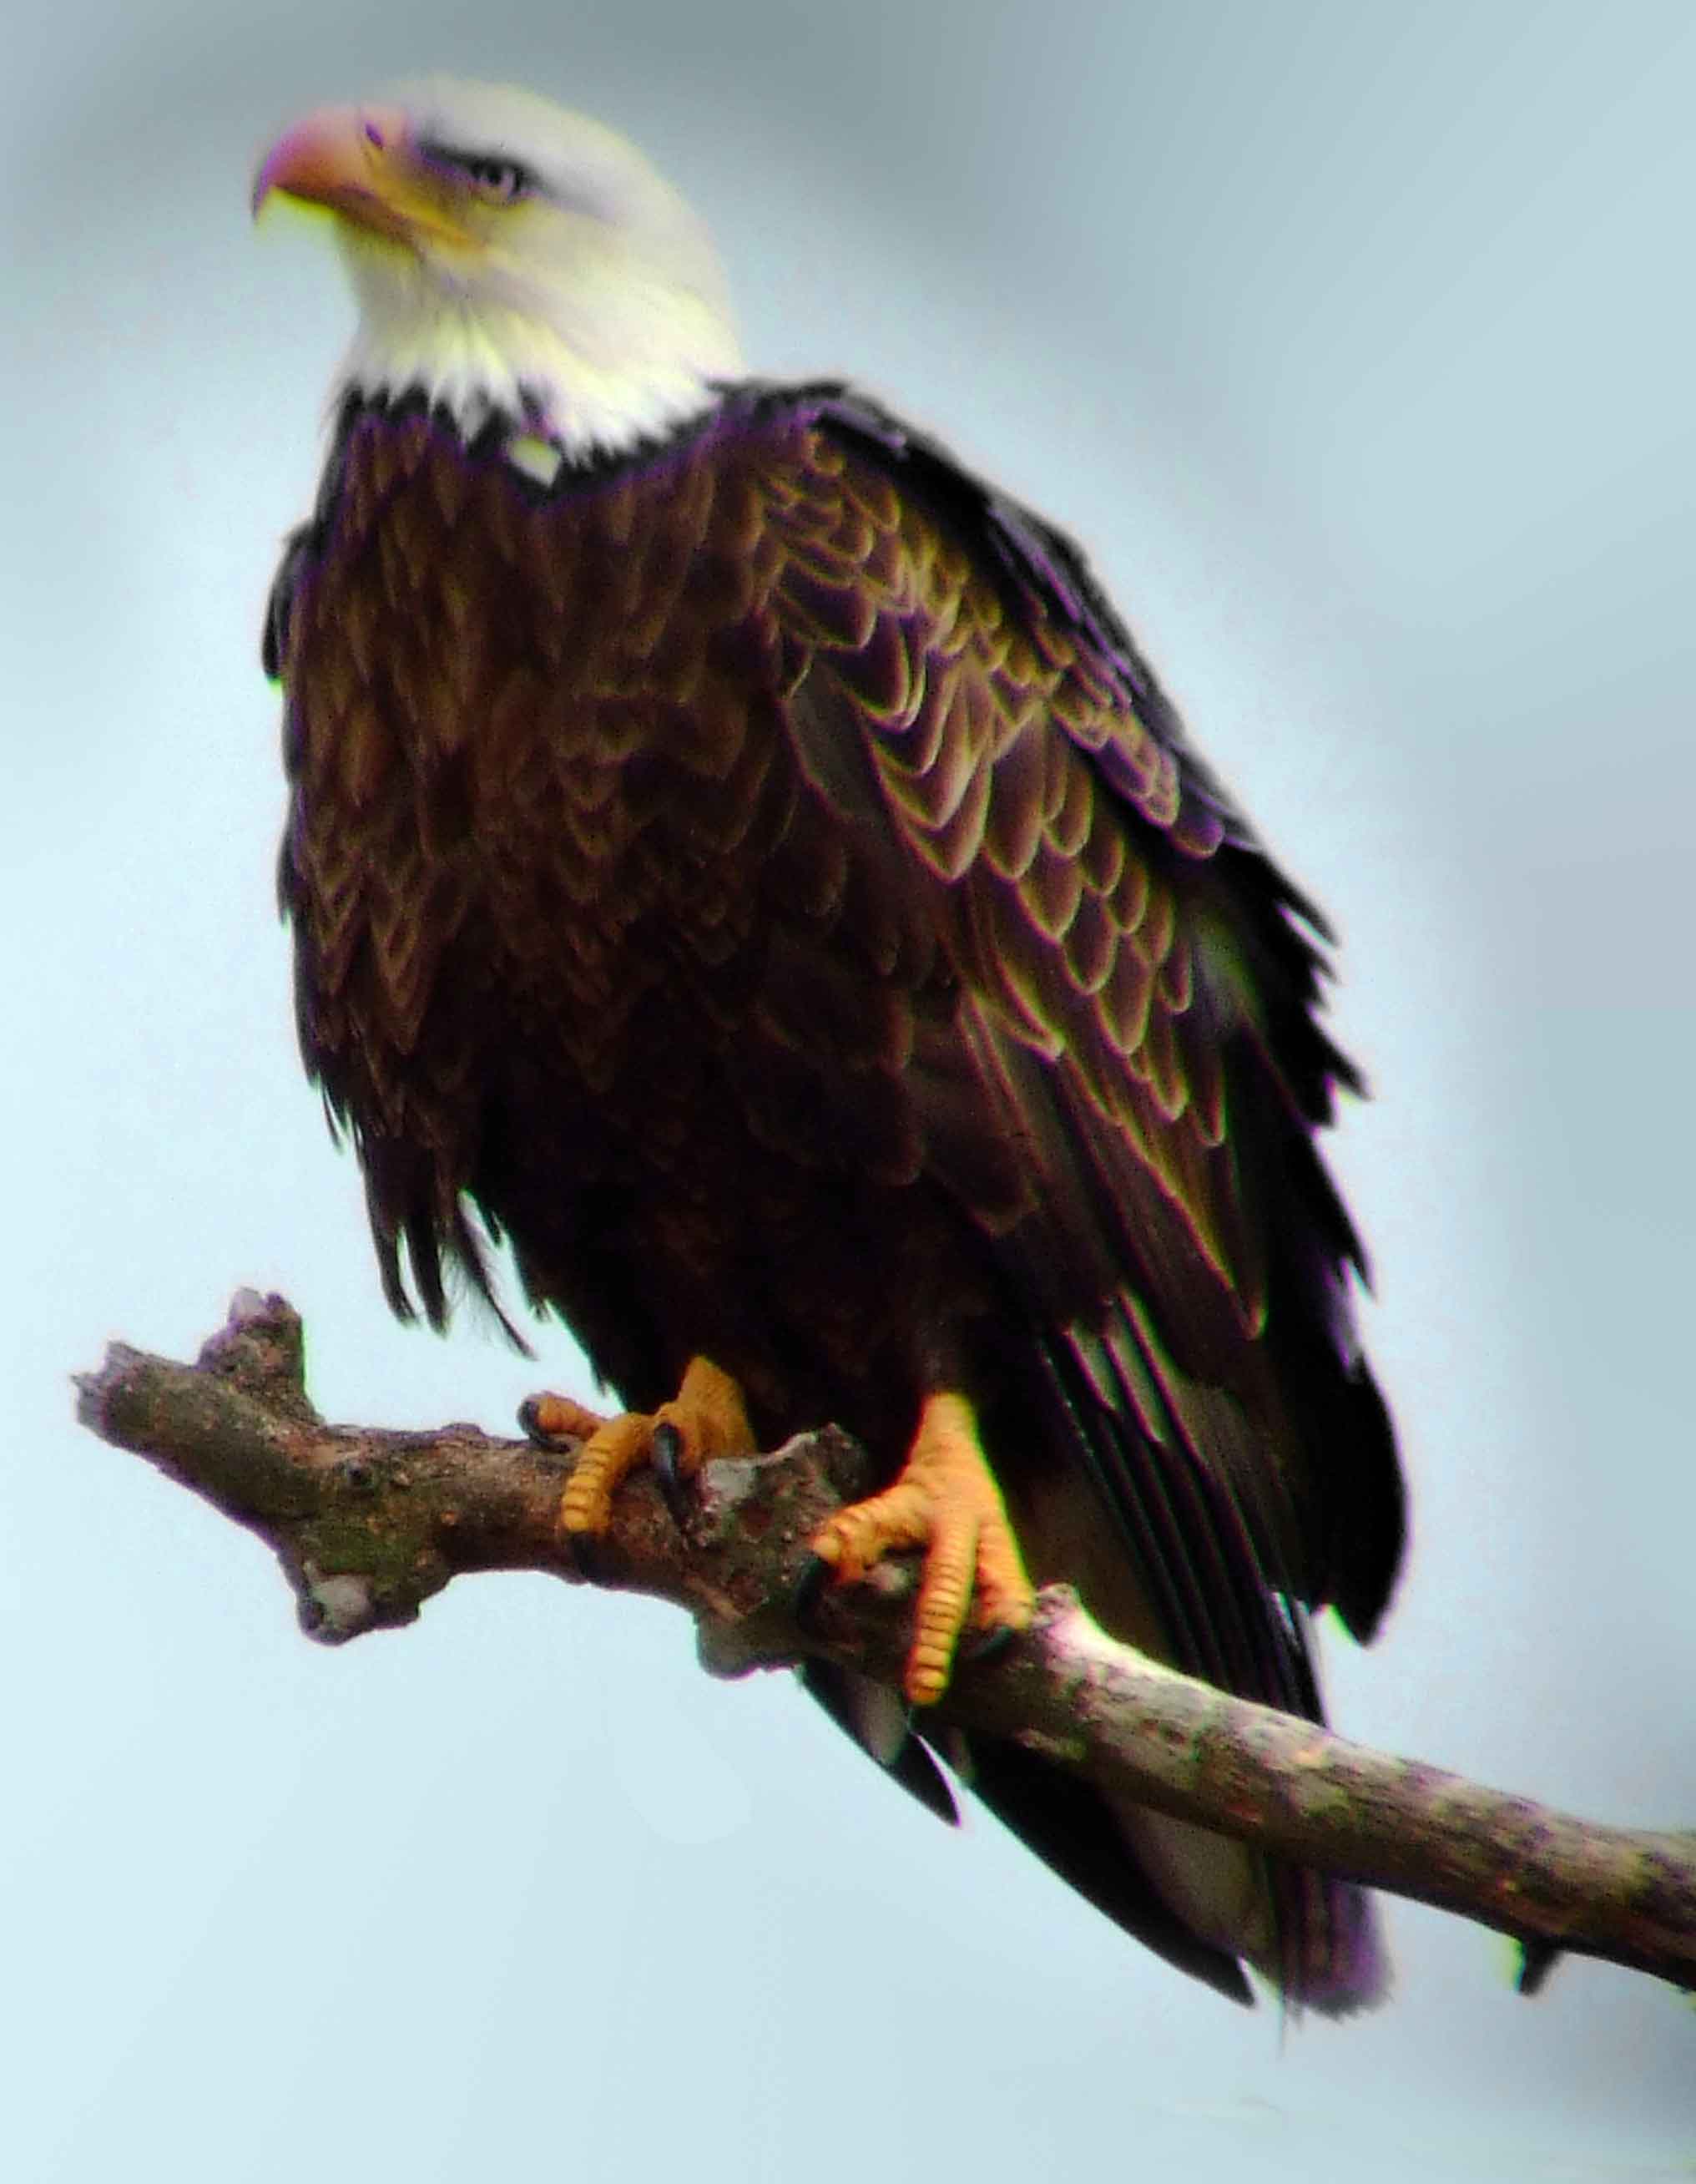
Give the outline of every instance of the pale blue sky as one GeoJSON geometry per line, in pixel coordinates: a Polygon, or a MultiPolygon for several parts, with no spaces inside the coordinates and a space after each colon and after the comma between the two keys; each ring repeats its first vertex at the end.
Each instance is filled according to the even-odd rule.
{"type": "Polygon", "coordinates": [[[1380,1272],[1369,1334],[1400,1419],[1414,1485],[1416,1546],[1397,1612],[1371,1653],[1332,1648],[1333,1710],[1348,1731],[1610,1820],[1696,1826],[1690,1312],[1696,1191],[1688,1116],[1696,1056],[1692,223],[1696,29],[1676,5],[886,5],[370,6],[303,0],[273,23],[181,1],[34,11],[0,96],[10,292],[0,818],[0,967],[13,1042],[4,1314],[14,1454],[3,1475],[9,1792],[0,1803],[0,2173],[47,2183],[267,2184],[318,2173],[414,2180],[918,2176],[1444,2178],[1666,2176],[1696,2167],[1696,2021],[1665,1988],[1579,1962],[1524,2004],[1491,1936],[1405,1905],[1387,1909],[1398,1992],[1376,2018],[1338,2027],[1237,2013],[1134,1949],[979,1816],[952,1839],[884,1785],[782,1682],[709,1684],[676,1617],[510,1577],[456,1585],[413,1631],[326,1654],[299,1638],[275,1568],[244,1536],[70,1425],[68,1379],[113,1336],[187,1352],[242,1281],[285,1288],[309,1317],[316,1396],[332,1417],[502,1424],[534,1375],[469,1325],[448,1345],[391,1323],[376,1293],[353,1164],[331,1151],[296,1062],[270,877],[281,794],[256,629],[279,538],[311,499],[325,389],[350,318],[320,238],[246,225],[252,159],[304,107],[434,65],[531,83],[626,128],[692,194],[720,237],[759,370],[852,372],[1081,535],[1187,709],[1196,738],[1345,936],[1336,1022],[1379,1095],[1350,1114],[1337,1153],[1380,1272]]]}

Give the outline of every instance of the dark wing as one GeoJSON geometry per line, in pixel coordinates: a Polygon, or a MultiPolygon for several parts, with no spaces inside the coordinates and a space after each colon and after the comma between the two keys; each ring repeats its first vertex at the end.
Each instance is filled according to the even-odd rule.
{"type": "MultiPolygon", "coordinates": [[[[886,896],[922,897],[961,983],[950,1032],[970,1067],[909,1070],[930,1172],[972,1208],[1026,1312],[1060,1477],[1031,1485],[1017,1513],[1039,1533],[1046,1509],[1070,1544],[1053,1574],[1075,1575],[1080,1472],[1112,1528],[1091,1602],[1104,1620],[1223,1685],[1315,1718],[1321,1713],[1301,1610],[1332,1602],[1363,1639],[1382,1614],[1402,1552],[1403,1495],[1388,1418],[1354,1338],[1348,1290],[1363,1253],[1313,1142],[1350,1069],[1316,1022],[1324,928],[1187,749],[1172,708],[1069,543],[871,406],[840,393],[820,399],[809,463],[780,488],[772,521],[785,550],[771,600],[785,636],[787,725],[805,771],[859,843],[892,834],[898,855],[879,876],[886,896]],[[981,1113],[998,1112],[1020,1165],[1017,1184],[982,1161],[981,1113]],[[1141,1580],[1118,1613],[1114,1556],[1141,1580]],[[1137,1626],[1137,1602],[1153,1606],[1159,1630],[1137,1626]]],[[[1061,1813],[1050,1771],[987,1754],[976,1786],[1074,1885],[1166,1953],[1230,1991],[1241,1977],[1168,1914],[1093,1802],[1061,1813]]],[[[1276,1938],[1259,1955],[1295,1997],[1346,2008],[1374,1982],[1371,1930],[1358,1898],[1310,1874],[1271,1869],[1276,1938]]]]}
{"type": "MultiPolygon", "coordinates": [[[[1185,745],[1173,710],[1068,541],[981,486],[872,406],[841,395],[820,404],[804,489],[772,518],[787,552],[771,596],[788,648],[787,722],[809,777],[851,824],[893,829],[907,884],[927,894],[965,990],[959,1018],[979,1094],[1013,1117],[1029,1184],[1020,1204],[976,1206],[1019,1263],[1020,1284],[1048,1324],[1079,1323],[1075,1366],[1104,1400],[1199,1448],[1282,1588],[1311,1607],[1333,1602],[1359,1636],[1370,1636],[1393,1585],[1403,1536],[1399,1476],[1382,1407],[1353,1336],[1348,1287],[1364,1255],[1313,1142],[1352,1071],[1317,1023],[1322,926],[1185,745]]],[[[951,1154],[945,1111],[930,1118],[928,1158],[947,1177],[951,1154]]]]}

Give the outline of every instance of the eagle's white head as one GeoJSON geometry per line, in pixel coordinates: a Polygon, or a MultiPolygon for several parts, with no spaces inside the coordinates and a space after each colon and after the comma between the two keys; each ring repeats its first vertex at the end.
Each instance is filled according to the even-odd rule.
{"type": "Polygon", "coordinates": [[[400,86],[372,104],[319,112],[286,134],[266,155],[254,184],[254,212],[275,192],[331,211],[360,306],[360,326],[342,373],[343,386],[373,395],[421,392],[452,412],[468,437],[497,417],[571,457],[626,448],[709,408],[715,385],[743,370],[721,270],[703,225],[636,148],[605,125],[519,90],[434,78],[400,86]]]}

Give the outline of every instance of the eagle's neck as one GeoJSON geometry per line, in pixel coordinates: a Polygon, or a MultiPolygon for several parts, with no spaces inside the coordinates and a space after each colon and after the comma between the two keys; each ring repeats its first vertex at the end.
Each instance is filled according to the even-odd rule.
{"type": "Polygon", "coordinates": [[[402,296],[389,281],[381,288],[363,282],[361,324],[337,391],[392,403],[416,394],[452,417],[468,443],[503,421],[517,435],[576,463],[626,454],[644,442],[664,438],[713,409],[721,382],[739,376],[742,364],[733,332],[712,307],[674,288],[632,288],[542,314],[495,298],[418,287],[402,296]]]}

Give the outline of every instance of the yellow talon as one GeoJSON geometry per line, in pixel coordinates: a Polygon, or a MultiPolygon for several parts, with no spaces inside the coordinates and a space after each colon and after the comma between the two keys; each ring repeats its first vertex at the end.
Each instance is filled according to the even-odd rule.
{"type": "Polygon", "coordinates": [[[833,1568],[837,1583],[856,1583],[889,1552],[917,1546],[925,1548],[925,1561],[904,1681],[906,1696],[915,1705],[934,1704],[947,1689],[957,1644],[970,1612],[980,1626],[1023,1630],[1031,1620],[1035,1597],[996,1482],[982,1452],[975,1412],[965,1396],[948,1392],[928,1397],[900,1477],[884,1492],[837,1512],[811,1540],[812,1552],[833,1568]]]}
{"type": "Polygon", "coordinates": [[[535,1399],[527,1410],[535,1424],[549,1435],[586,1437],[561,1497],[559,1522],[568,1535],[598,1535],[610,1524],[613,1496],[628,1474],[651,1457],[654,1433],[662,1424],[675,1427],[680,1438],[676,1469],[687,1478],[714,1457],[752,1453],[754,1441],[740,1390],[736,1381],[703,1357],[691,1359],[676,1396],[652,1414],[628,1412],[604,1420],[568,1398],[546,1396],[535,1399]]]}
{"type": "Polygon", "coordinates": [[[532,1398],[523,1407],[520,1416],[527,1429],[548,1440],[575,1440],[586,1442],[607,1422],[602,1416],[570,1397],[548,1393],[532,1398]]]}
{"type": "Polygon", "coordinates": [[[644,1414],[626,1413],[601,1424],[581,1451],[560,1501],[559,1522],[567,1533],[603,1533],[610,1521],[612,1497],[621,1480],[644,1458],[649,1446],[653,1420],[644,1414]]]}

